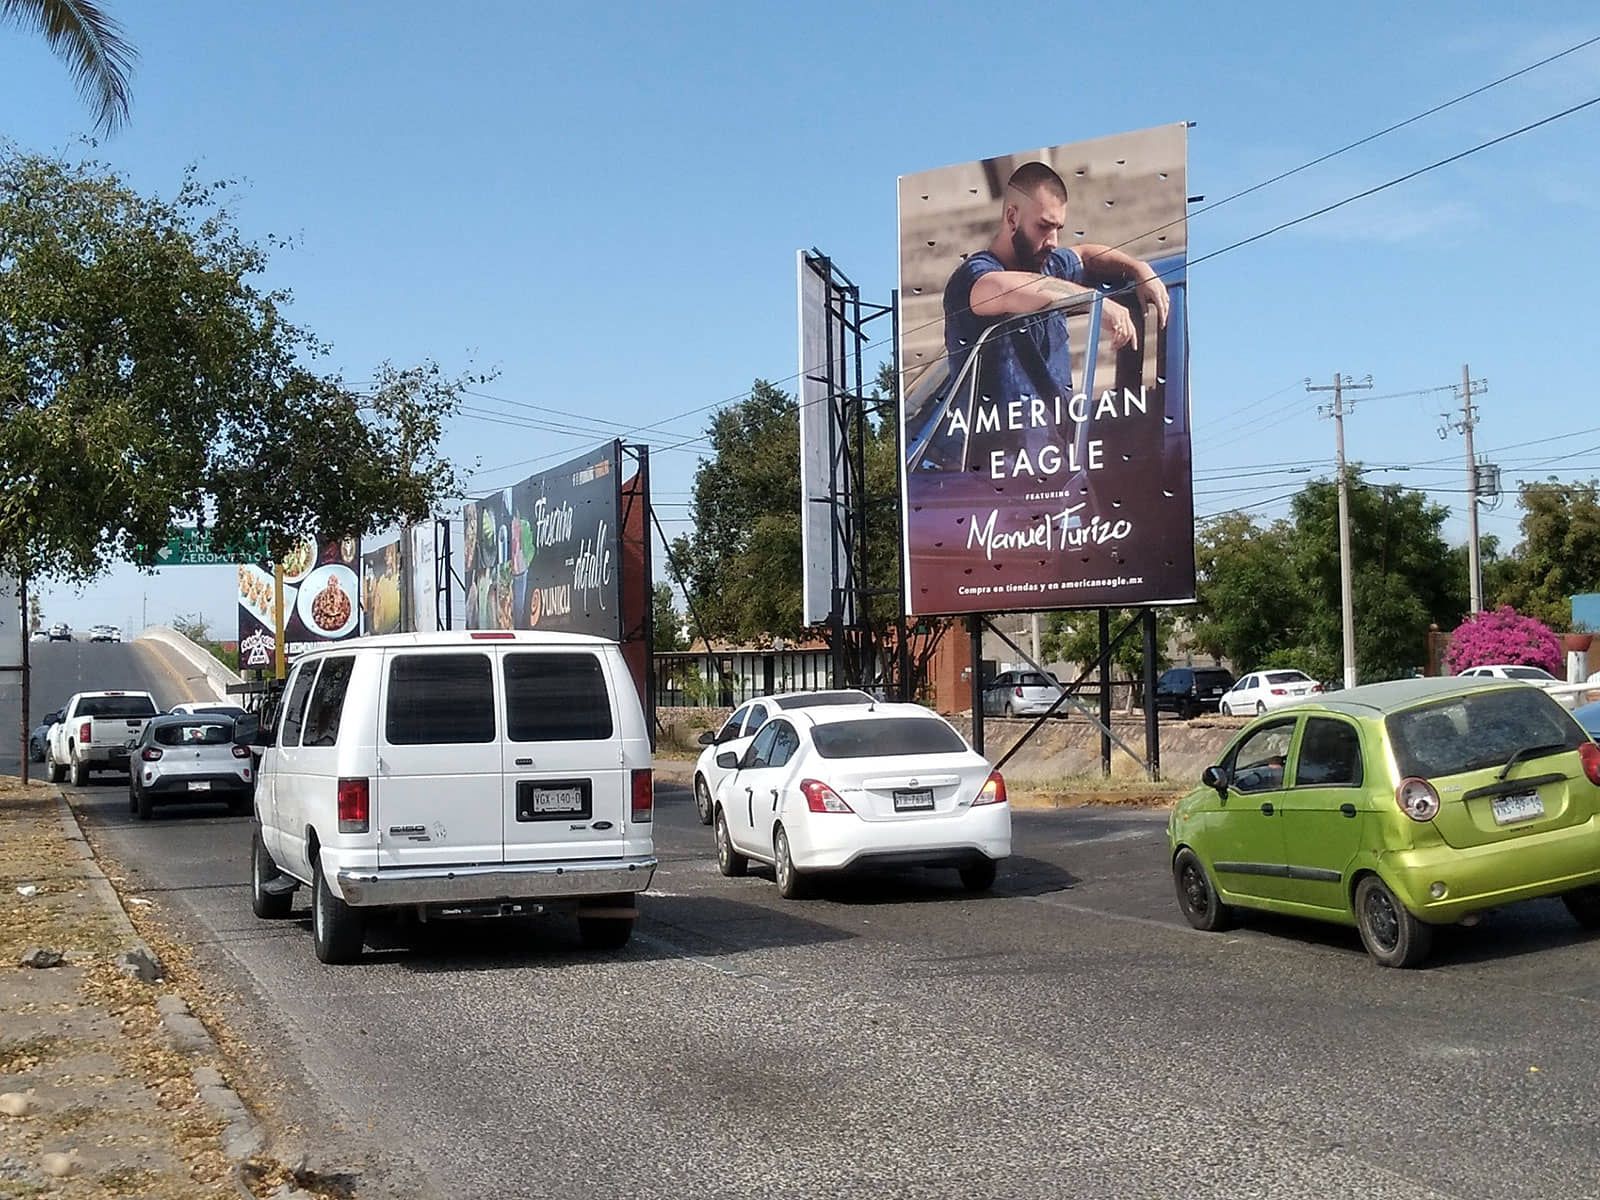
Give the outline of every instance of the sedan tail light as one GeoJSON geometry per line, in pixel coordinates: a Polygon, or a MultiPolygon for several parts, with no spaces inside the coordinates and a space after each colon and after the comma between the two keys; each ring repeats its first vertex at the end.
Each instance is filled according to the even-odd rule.
{"type": "Polygon", "coordinates": [[[826,783],[813,779],[803,779],[799,786],[806,798],[808,810],[815,813],[853,813],[853,809],[826,783]]]}
{"type": "Polygon", "coordinates": [[[973,806],[993,804],[1002,804],[1007,802],[1006,786],[1003,777],[998,770],[991,773],[973,802],[973,806]]]}
{"type": "Polygon", "coordinates": [[[1592,784],[1600,785],[1600,746],[1591,741],[1586,741],[1579,748],[1580,758],[1585,775],[1592,784]]]}
{"type": "Polygon", "coordinates": [[[1440,808],[1440,799],[1438,793],[1428,781],[1419,777],[1408,777],[1399,784],[1395,793],[1397,803],[1403,812],[1414,821],[1425,822],[1436,816],[1440,808]]]}
{"type": "Polygon", "coordinates": [[[1275,687],[1270,690],[1271,694],[1278,696],[1284,696],[1289,694],[1287,690],[1288,689],[1275,687]]]}
{"type": "Polygon", "coordinates": [[[144,761],[151,762],[160,760],[163,756],[163,751],[157,747],[151,746],[143,749],[140,756],[144,761]]]}
{"type": "Polygon", "coordinates": [[[367,833],[370,827],[370,781],[366,778],[340,778],[337,784],[337,805],[338,827],[340,833],[367,833]]]}
{"type": "Polygon", "coordinates": [[[634,769],[631,776],[631,819],[636,823],[650,822],[653,818],[653,769],[634,769]]]}
{"type": "Polygon", "coordinates": [[[78,740],[80,744],[86,744],[91,742],[92,728],[92,722],[86,721],[81,724],[79,729],[78,740]]]}

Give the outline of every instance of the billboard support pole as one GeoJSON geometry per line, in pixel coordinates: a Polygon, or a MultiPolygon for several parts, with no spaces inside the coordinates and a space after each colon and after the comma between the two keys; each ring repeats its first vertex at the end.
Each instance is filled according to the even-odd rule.
{"type": "Polygon", "coordinates": [[[968,624],[970,655],[970,687],[972,714],[973,748],[980,755],[984,753],[985,730],[982,700],[984,687],[981,674],[983,633],[985,618],[979,614],[970,614],[967,619],[968,624]]]}
{"type": "Polygon", "coordinates": [[[1146,608],[1143,613],[1143,675],[1145,744],[1148,776],[1153,782],[1161,778],[1159,714],[1155,706],[1155,696],[1157,665],[1157,617],[1154,608],[1146,608]]]}
{"type": "Polygon", "coordinates": [[[1101,730],[1100,747],[1101,769],[1104,776],[1109,777],[1111,773],[1111,738],[1110,733],[1112,700],[1110,676],[1112,655],[1110,632],[1110,610],[1102,607],[1098,610],[1099,678],[1099,707],[1101,730]]]}
{"type": "Polygon", "coordinates": [[[20,630],[22,634],[20,663],[21,737],[20,778],[25,787],[30,783],[30,732],[31,682],[30,643],[33,630],[29,626],[30,617],[28,595],[28,575],[25,567],[19,570],[19,584],[18,593],[20,630]]]}
{"type": "Polygon", "coordinates": [[[286,644],[284,608],[284,583],[282,563],[280,559],[274,563],[274,624],[275,628],[274,677],[281,681],[286,677],[286,644]]]}
{"type": "Polygon", "coordinates": [[[450,631],[452,627],[452,606],[450,600],[450,586],[452,579],[452,560],[451,529],[449,520],[442,518],[435,521],[434,530],[435,554],[434,558],[435,568],[434,594],[435,608],[435,628],[450,631]]]}
{"type": "MultiPolygon", "coordinates": [[[[642,504],[644,515],[640,523],[641,537],[642,588],[645,600],[638,631],[643,640],[645,665],[643,703],[646,714],[652,752],[657,742],[657,693],[655,640],[653,556],[649,542],[653,510],[650,491],[649,448],[647,444],[629,444],[618,441],[618,457],[631,457],[637,463],[636,482],[632,492],[624,492],[621,466],[616,471],[619,520],[618,538],[620,548],[631,525],[635,503],[642,504]]],[[[622,612],[622,581],[619,569],[617,596],[618,609],[622,612]]],[[[630,633],[624,623],[624,640],[628,640],[630,633]]]]}

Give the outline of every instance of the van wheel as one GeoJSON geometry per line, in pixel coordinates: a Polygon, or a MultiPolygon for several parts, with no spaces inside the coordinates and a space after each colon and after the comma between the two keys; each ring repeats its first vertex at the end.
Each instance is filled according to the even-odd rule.
{"type": "Polygon", "coordinates": [[[70,766],[70,782],[73,787],[80,788],[87,786],[89,776],[89,771],[84,763],[74,759],[70,766]]]}
{"type": "Polygon", "coordinates": [[[585,947],[592,950],[618,950],[627,944],[631,937],[636,919],[631,917],[578,917],[578,923],[580,939],[585,947]]]}
{"type": "Polygon", "coordinates": [[[805,898],[810,893],[809,879],[796,868],[793,862],[787,835],[781,825],[774,832],[774,861],[777,886],[781,897],[790,900],[805,898]]]}
{"type": "Polygon", "coordinates": [[[1173,873],[1180,909],[1188,923],[1197,930],[1216,932],[1230,928],[1235,923],[1235,913],[1232,907],[1222,902],[1193,849],[1184,846],[1174,859],[1173,873]]]}
{"type": "Polygon", "coordinates": [[[1368,875],[1362,879],[1355,892],[1355,913],[1361,938],[1370,956],[1382,966],[1401,968],[1416,967],[1426,958],[1431,948],[1432,928],[1412,915],[1378,876],[1368,875]]]}
{"type": "Polygon", "coordinates": [[[315,954],[319,961],[328,964],[341,964],[355,961],[361,954],[364,936],[364,915],[332,894],[326,883],[320,862],[314,865],[313,884],[313,941],[315,954]]]}
{"type": "Polygon", "coordinates": [[[704,778],[697,774],[694,783],[694,788],[696,807],[701,825],[708,825],[712,824],[714,814],[711,794],[704,778]]]}
{"type": "Polygon", "coordinates": [[[265,848],[259,828],[255,828],[252,835],[251,907],[255,916],[264,919],[280,919],[288,916],[292,908],[294,892],[270,893],[264,890],[266,885],[280,878],[281,874],[265,848]]]}
{"type": "Polygon", "coordinates": [[[719,808],[715,815],[715,838],[718,866],[722,875],[729,877],[741,877],[746,874],[748,867],[748,859],[734,848],[729,833],[724,812],[719,808]]]}

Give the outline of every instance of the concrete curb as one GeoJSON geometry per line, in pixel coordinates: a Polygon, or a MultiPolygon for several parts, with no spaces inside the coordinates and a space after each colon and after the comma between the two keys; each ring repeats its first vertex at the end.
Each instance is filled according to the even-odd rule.
{"type": "Polygon", "coordinates": [[[170,648],[204,678],[217,699],[226,699],[228,685],[242,683],[241,677],[223,664],[207,651],[182,634],[167,626],[150,626],[133,639],[158,642],[170,648]]]}
{"type": "MultiPolygon", "coordinates": [[[[64,839],[80,860],[83,881],[109,911],[121,937],[131,949],[118,957],[119,965],[153,984],[163,981],[158,958],[136,931],[117,891],[101,868],[69,802],[60,790],[55,792],[64,839]],[[154,968],[147,972],[140,969],[140,959],[154,968]]],[[[200,1066],[191,1077],[202,1100],[226,1126],[221,1136],[223,1153],[236,1167],[266,1147],[266,1132],[237,1093],[214,1067],[200,1066]]],[[[205,1025],[190,1012],[187,1002],[179,995],[168,992],[157,997],[156,1006],[166,1036],[175,1051],[184,1055],[207,1054],[225,1062],[225,1056],[205,1025]]]]}

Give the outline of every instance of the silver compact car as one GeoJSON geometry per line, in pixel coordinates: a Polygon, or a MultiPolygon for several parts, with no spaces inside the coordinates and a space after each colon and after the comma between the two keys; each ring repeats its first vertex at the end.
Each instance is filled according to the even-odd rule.
{"type": "Polygon", "coordinates": [[[226,803],[232,813],[241,814],[250,810],[255,782],[254,765],[249,747],[235,743],[235,723],[230,717],[186,714],[157,717],[148,722],[132,755],[130,765],[129,809],[144,820],[149,820],[157,803],[226,803]]]}

